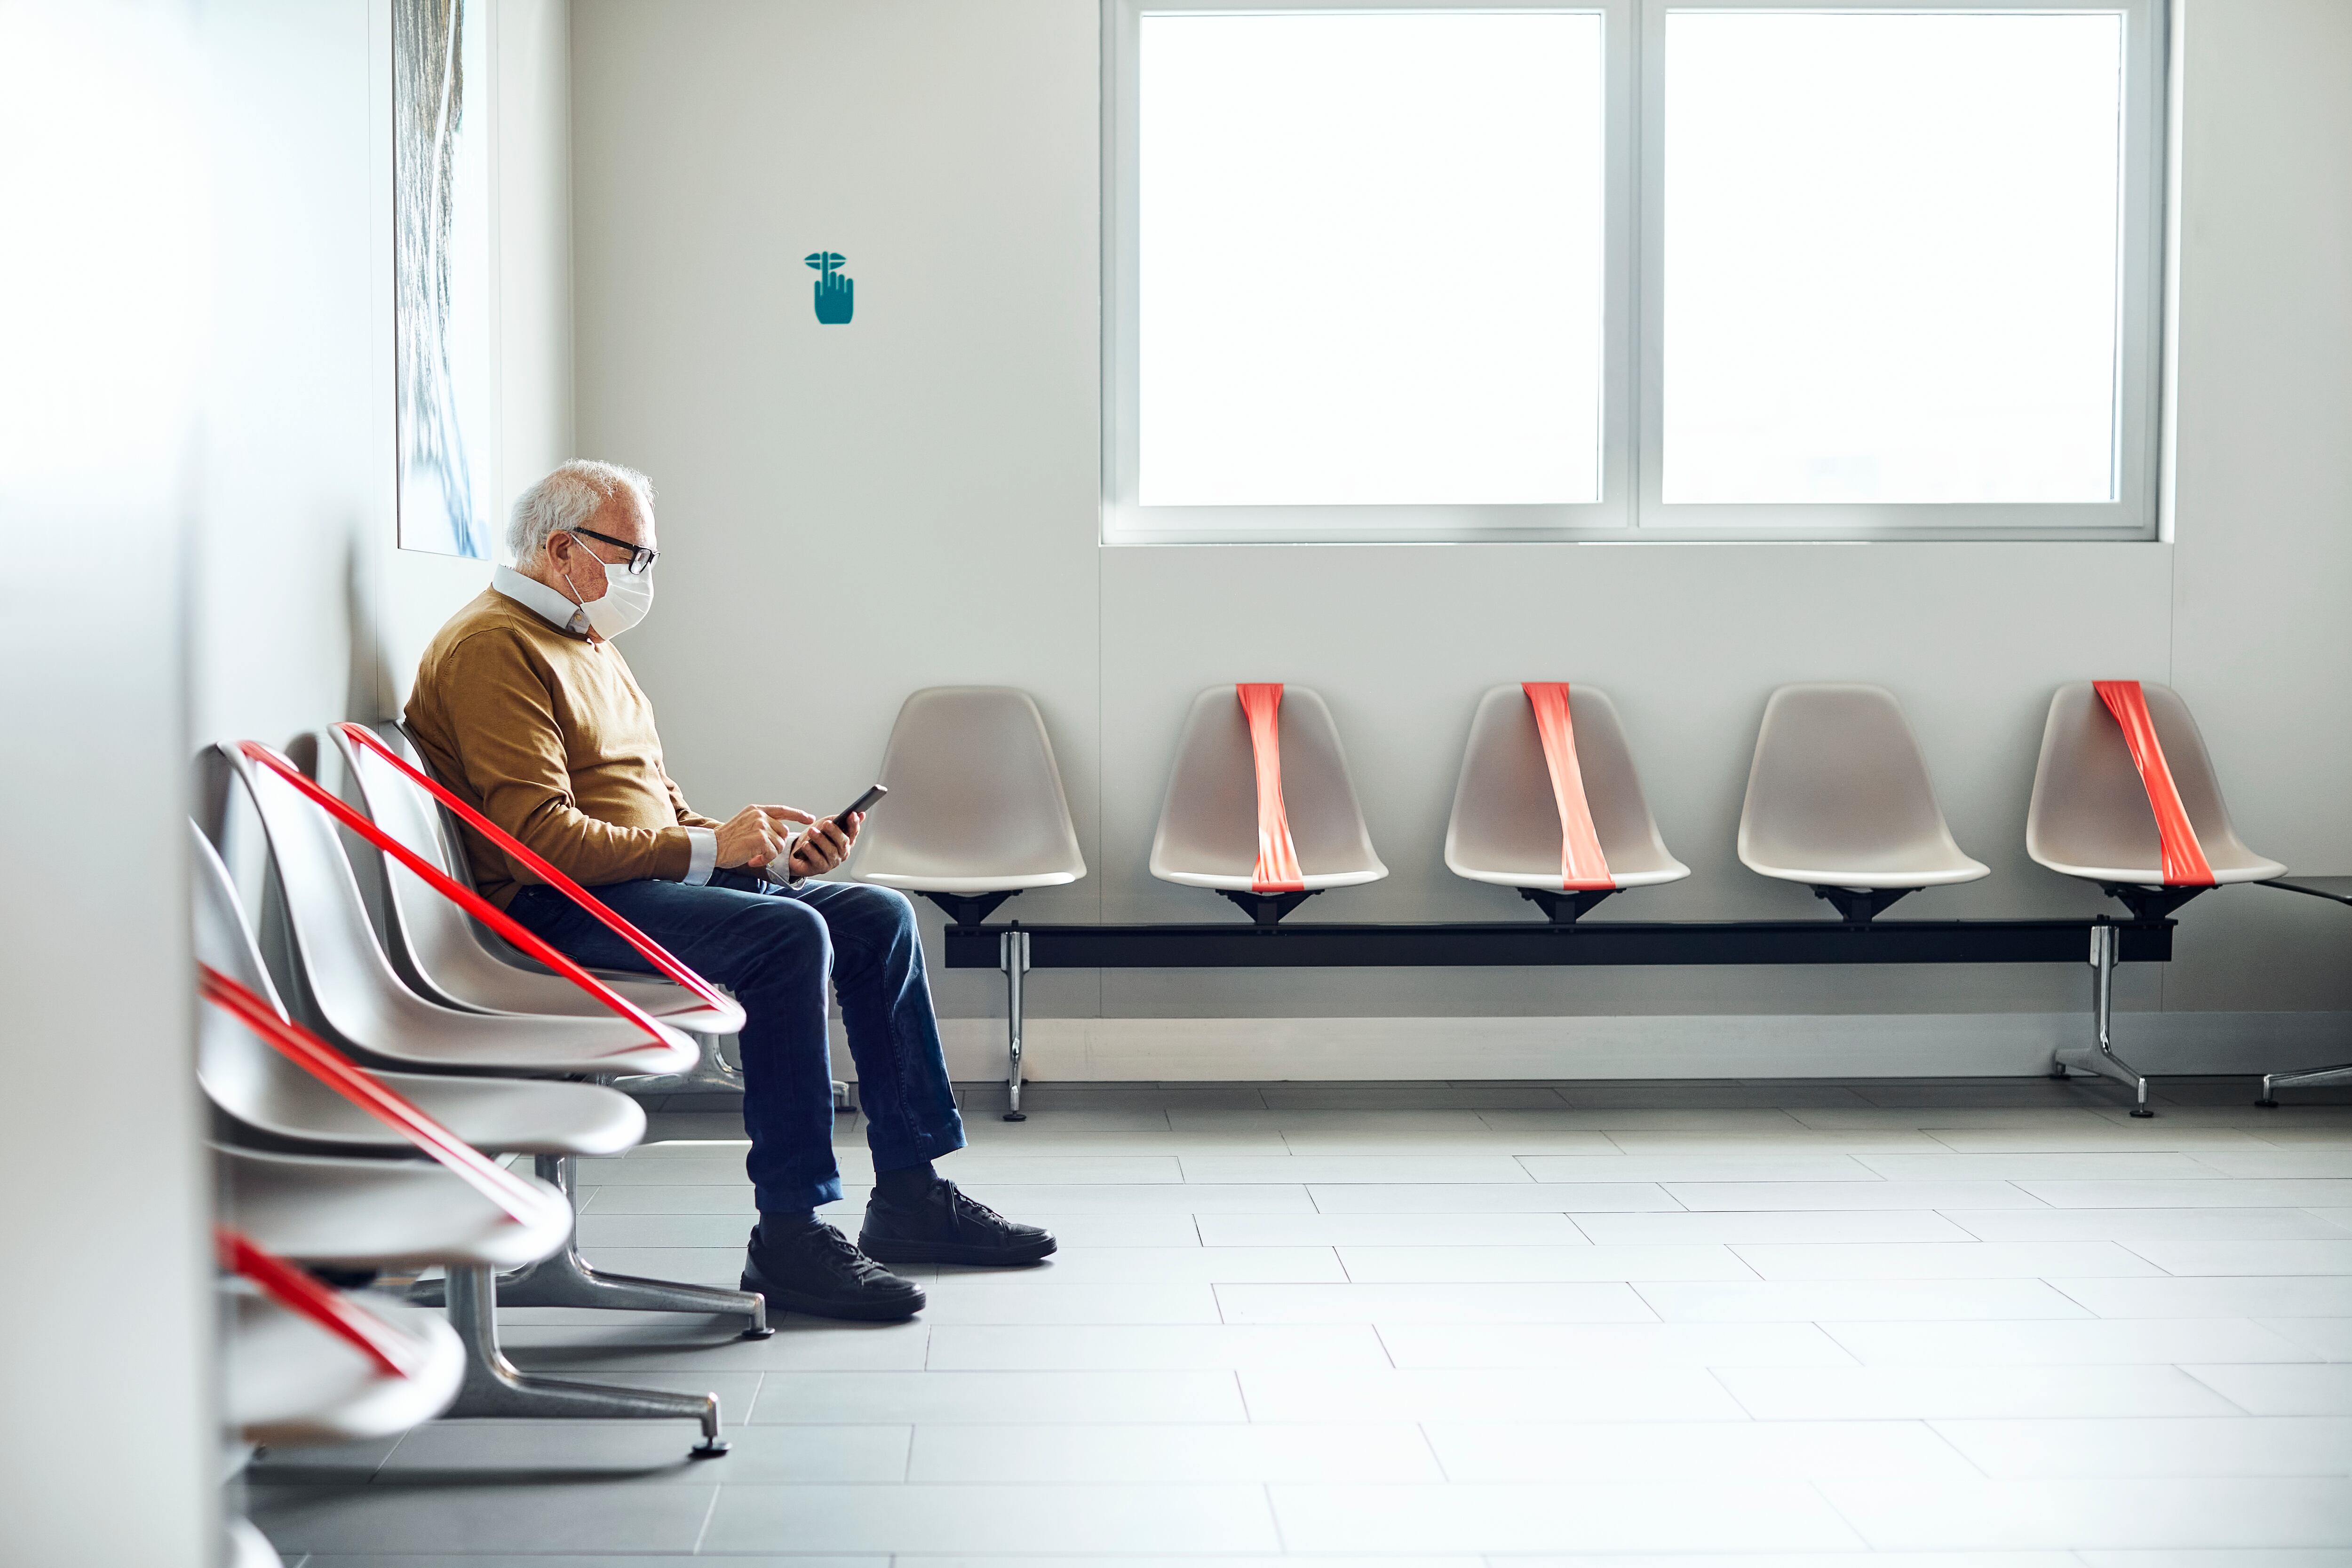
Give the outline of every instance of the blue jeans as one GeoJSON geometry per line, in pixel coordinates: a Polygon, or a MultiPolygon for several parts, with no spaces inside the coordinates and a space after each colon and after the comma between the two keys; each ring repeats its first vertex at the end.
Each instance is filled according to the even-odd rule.
{"type": "MultiPolygon", "coordinates": [[[[939,1036],[914,913],[906,896],[892,890],[854,883],[809,883],[789,891],[746,873],[720,870],[707,887],[645,879],[594,888],[594,895],[690,967],[732,991],[748,1014],[739,1048],[746,1085],[743,1116],[751,1145],[746,1166],[761,1211],[802,1211],[839,1200],[843,1190],[832,1146],[833,1110],[824,983],[829,973],[837,990],[877,1170],[910,1166],[965,1146],[939,1036]]],[[[509,908],[514,918],[585,967],[652,972],[638,953],[558,892],[534,884],[520,891],[509,908]]]]}

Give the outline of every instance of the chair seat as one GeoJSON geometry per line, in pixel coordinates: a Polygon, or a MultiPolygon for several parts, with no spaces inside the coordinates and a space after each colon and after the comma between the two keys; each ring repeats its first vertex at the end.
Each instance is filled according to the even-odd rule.
{"type": "Polygon", "coordinates": [[[387,1375],[354,1345],[239,1282],[222,1290],[228,1343],[223,1391],[226,1421],[248,1441],[278,1448],[364,1440],[402,1433],[436,1416],[455,1399],[463,1377],[464,1354],[455,1333],[434,1314],[371,1296],[362,1305],[419,1343],[421,1365],[408,1377],[387,1375]]]}
{"type": "MultiPolygon", "coordinates": [[[[1466,880],[1504,887],[1561,890],[1561,874],[1557,862],[1547,867],[1526,865],[1465,866],[1449,862],[1449,868],[1466,880]]],[[[1685,879],[1692,873],[1685,865],[1645,871],[1624,870],[1612,856],[1610,862],[1612,878],[1619,891],[1661,884],[1685,879]]]]}
{"type": "Polygon", "coordinates": [[[226,1221],[269,1252],[308,1264],[340,1268],[480,1265],[508,1270],[556,1252],[571,1236],[571,1206],[558,1187],[521,1177],[541,1197],[538,1212],[519,1222],[451,1171],[431,1162],[344,1158],[272,1153],[215,1145],[226,1221]]]}
{"type": "Polygon", "coordinates": [[[1892,856],[1874,856],[1868,860],[1842,865],[1780,866],[1743,856],[1748,867],[1762,875],[1801,883],[1862,890],[1916,889],[1972,882],[1990,875],[1990,866],[1961,854],[1954,859],[1916,865],[1895,864],[1892,856]]]}
{"type": "MultiPolygon", "coordinates": [[[[540,1080],[464,1077],[373,1071],[371,1078],[415,1104],[468,1145],[493,1154],[605,1155],[622,1153],[643,1140],[646,1112],[630,1097],[598,1085],[540,1080]]],[[[278,1139],[375,1152],[404,1151],[411,1146],[397,1132],[307,1074],[295,1070],[276,1074],[233,1095],[208,1082],[213,1099],[239,1120],[278,1139]]]]}
{"type": "MultiPolygon", "coordinates": [[[[1188,869],[1173,865],[1154,871],[1154,876],[1172,883],[1205,889],[1247,892],[1254,888],[1254,878],[1250,870],[1235,873],[1188,869]]],[[[1376,883],[1389,874],[1384,865],[1375,868],[1339,872],[1302,872],[1301,882],[1304,891],[1317,891],[1376,883]]]]}
{"type": "Polygon", "coordinates": [[[1069,884],[1081,879],[1085,873],[1064,871],[1024,873],[992,873],[961,875],[919,871],[875,872],[860,869],[857,881],[909,892],[934,892],[957,894],[973,894],[1002,891],[1009,892],[1069,884]]]}

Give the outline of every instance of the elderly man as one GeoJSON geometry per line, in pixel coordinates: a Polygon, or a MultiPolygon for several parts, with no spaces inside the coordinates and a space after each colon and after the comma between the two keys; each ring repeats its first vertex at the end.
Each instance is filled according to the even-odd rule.
{"type": "MultiPolygon", "coordinates": [[[[963,1146],[912,912],[903,894],[873,886],[805,881],[841,863],[860,822],[821,821],[790,806],[750,805],[724,822],[692,812],[666,770],[651,706],[611,641],[642,621],[652,602],[656,537],[650,483],[627,468],[585,461],[564,464],[517,500],[508,537],[517,562],[447,622],[426,649],[405,715],[433,768],[488,816],[699,973],[731,987],[749,1017],[740,1037],[751,1175],[760,1211],[741,1283],[777,1308],[831,1317],[891,1321],[909,1317],[925,1304],[920,1288],[881,1267],[886,1262],[1034,1263],[1056,1249],[1047,1231],[1007,1221],[936,1174],[930,1161],[963,1146]],[[813,1212],[843,1192],[833,1152],[825,984],[834,981],[858,1072],[877,1178],[856,1247],[813,1212]]],[[[642,957],[565,897],[475,835],[469,846],[483,894],[565,953],[591,967],[646,969],[642,957]]]]}

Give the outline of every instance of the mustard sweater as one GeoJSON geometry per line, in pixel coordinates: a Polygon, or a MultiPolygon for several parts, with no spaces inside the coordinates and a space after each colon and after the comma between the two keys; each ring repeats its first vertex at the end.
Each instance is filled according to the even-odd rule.
{"type": "MultiPolygon", "coordinates": [[[[590,887],[635,879],[680,880],[688,871],[691,850],[687,826],[717,828],[717,821],[693,812],[666,771],[652,707],[615,647],[562,631],[494,590],[487,590],[446,623],[425,650],[404,715],[435,773],[496,823],[574,880],[590,887]]],[[[478,886],[486,897],[504,908],[522,885],[541,881],[468,829],[467,844],[478,886]]]]}

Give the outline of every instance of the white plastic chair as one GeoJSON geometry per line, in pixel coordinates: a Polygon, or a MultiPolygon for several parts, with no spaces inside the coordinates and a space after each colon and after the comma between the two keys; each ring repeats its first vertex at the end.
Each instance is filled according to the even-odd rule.
{"type": "Polygon", "coordinates": [[[1982,879],[1990,868],[1960,852],[1937,801],[1918,745],[1893,694],[1875,685],[1828,684],[1785,685],[1773,693],[1764,712],[1738,831],[1738,852],[1742,862],[1759,874],[1810,885],[1850,920],[1866,919],[1910,891],[1982,879]]]}
{"type": "MultiPolygon", "coordinates": [[[[1248,908],[1281,901],[1252,893],[1258,843],[1255,760],[1248,727],[1234,685],[1218,685],[1201,693],[1192,706],[1179,741],[1150,858],[1150,874],[1165,882],[1217,891],[1248,908]]],[[[1321,695],[1311,687],[1286,686],[1278,716],[1284,802],[1307,894],[1376,882],[1389,874],[1370,839],[1335,723],[1321,695]]]]}
{"type": "MultiPolygon", "coordinates": [[[[866,821],[848,874],[862,882],[924,894],[961,925],[978,925],[1007,899],[1029,889],[1068,884],[1087,875],[1087,869],[1042,715],[1028,694],[1010,687],[931,687],[914,692],[902,706],[886,748],[879,779],[892,793],[866,821]]],[[[1000,940],[1000,967],[1007,978],[1007,1121],[1025,1120],[1021,1111],[1023,986],[1027,965],[1026,936],[1008,930],[1000,940]]]]}
{"type": "Polygon", "coordinates": [[[507,1270],[539,1260],[562,1246],[572,1234],[572,1216],[560,1189],[532,1182],[544,1200],[538,1211],[520,1220],[440,1166],[428,1163],[276,1153],[215,1145],[212,1149],[226,1221],[273,1254],[320,1267],[386,1270],[408,1267],[478,1265],[507,1270]]]}
{"type": "Polygon", "coordinates": [[[974,924],[1004,897],[1029,889],[1067,884],[1085,877],[1087,869],[1042,714],[1027,693],[1003,686],[941,687],[917,690],[903,704],[886,748],[879,779],[891,794],[865,822],[852,871],[856,880],[932,896],[961,924],[974,924]]]}
{"type": "MultiPolygon", "coordinates": [[[[2090,681],[2064,685],[2053,695],[2029,807],[2026,846],[2031,859],[2053,870],[2098,883],[2142,919],[2160,919],[2209,885],[2167,886],[2160,837],[2148,795],[2118,723],[2090,681]]],[[[2166,763],[2216,885],[2268,880],[2286,874],[2286,866],[2256,854],[2239,839],[2224,805],[2210,755],[2185,704],[2169,686],[2142,682],[2141,691],[2166,763]]],[[[2135,1116],[2149,1116],[2147,1080],[2114,1052],[2112,1038],[2113,969],[2117,960],[2119,933],[2103,921],[2093,928],[2095,1039],[2090,1043],[2057,1051],[2052,1074],[2063,1078],[2071,1068],[2110,1077],[2133,1089],[2135,1116]]]]}
{"type": "Polygon", "coordinates": [[[415,1069],[575,1076],[679,1071],[698,1060],[693,1040],[657,1021],[658,1044],[633,1022],[619,1018],[491,1016],[464,1011],[420,998],[403,982],[380,947],[333,820],[273,771],[248,759],[232,744],[215,748],[247,789],[268,842],[307,1005],[335,1041],[383,1065],[415,1069]]]}
{"type": "MultiPolygon", "coordinates": [[[[2061,686],[2051,702],[2029,809],[2026,848],[2032,859],[2055,872],[2107,885],[2158,889],[2165,884],[2160,840],[2147,792],[2117,723],[2088,681],[2061,686]]],[[[2226,809],[2210,754],[2185,703],[2170,686],[2142,682],[2142,692],[2181,801],[2218,884],[2264,881],[2286,874],[2286,866],[2253,852],[2239,838],[2226,809]]]]}
{"type": "Polygon", "coordinates": [[[224,1521],[226,1537],[222,1560],[225,1568],[284,1568],[283,1561],[265,1536],[247,1519],[231,1514],[224,1521]]]}
{"type": "MultiPolygon", "coordinates": [[[[367,1071],[374,1081],[407,1100],[470,1145],[493,1154],[613,1155],[636,1145],[646,1132],[646,1115],[633,1099],[598,1085],[551,1081],[367,1071]]],[[[412,1147],[398,1133],[320,1082],[216,1008],[197,1009],[198,1082],[214,1105],[226,1116],[266,1138],[341,1152],[407,1155],[412,1147]]],[[[190,823],[194,949],[198,959],[264,998],[282,1018],[288,1016],[257,948],[227,870],[194,822],[190,823]]]]}
{"type": "MultiPolygon", "coordinates": [[[[1475,715],[1460,772],[1444,844],[1445,863],[1455,874],[1473,881],[1517,889],[1579,914],[1597,898],[1561,892],[1562,827],[1538,724],[1525,690],[1514,685],[1495,686],[1484,694],[1475,715]]],[[[1617,712],[1606,694],[1591,685],[1571,685],[1568,700],[1574,743],[1588,808],[1616,890],[1659,884],[1688,877],[1690,869],[1666,851],[1644,796],[1617,712]]]]}
{"type": "MultiPolygon", "coordinates": [[[[559,976],[518,967],[493,955],[467,915],[404,866],[365,845],[361,848],[383,865],[387,892],[385,925],[395,953],[427,995],[452,1006],[480,1011],[610,1019],[601,1004],[559,976]]],[[[331,728],[325,739],[358,788],[362,808],[376,824],[446,873],[464,883],[463,861],[449,851],[437,803],[381,758],[331,728]]],[[[666,979],[608,975],[605,984],[656,1018],[680,1030],[719,1034],[739,1033],[744,1022],[743,1010],[730,1000],[721,1009],[666,979]]],[[[424,765],[404,736],[389,725],[375,733],[416,767],[424,765]]]]}
{"type": "Polygon", "coordinates": [[[222,1287],[221,1306],[227,1333],[223,1393],[226,1424],[247,1442],[276,1448],[365,1440],[402,1433],[442,1413],[458,1395],[466,1357],[452,1330],[431,1316],[373,1297],[352,1304],[383,1321],[414,1349],[416,1364],[405,1376],[386,1373],[361,1350],[320,1324],[275,1301],[242,1281],[230,1281],[222,1287]]]}
{"type": "MultiPolygon", "coordinates": [[[[277,774],[226,743],[213,751],[247,789],[268,841],[311,1023],[332,1041],[385,1064],[440,1071],[583,1076],[682,1071],[698,1060],[693,1042],[656,1020],[657,1045],[632,1020],[463,1012],[423,998],[406,988],[378,945],[332,819],[277,774]]],[[[524,1377],[499,1349],[495,1315],[498,1305],[662,1311],[741,1318],[747,1339],[769,1336],[763,1301],[754,1293],[596,1272],[571,1244],[504,1281],[479,1265],[452,1269],[445,1285],[419,1286],[411,1300],[446,1306],[465,1335],[469,1378],[457,1415],[476,1416],[696,1419],[705,1437],[696,1457],[723,1455],[716,1396],[679,1395],[524,1377]]],[[[541,1154],[534,1173],[577,1204],[572,1155],[541,1154]]]]}

